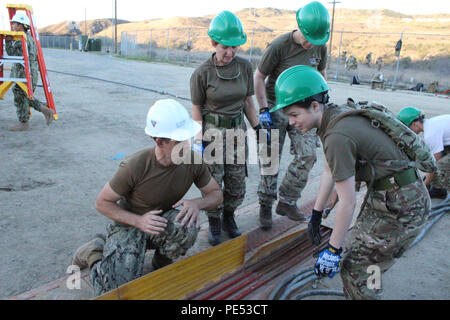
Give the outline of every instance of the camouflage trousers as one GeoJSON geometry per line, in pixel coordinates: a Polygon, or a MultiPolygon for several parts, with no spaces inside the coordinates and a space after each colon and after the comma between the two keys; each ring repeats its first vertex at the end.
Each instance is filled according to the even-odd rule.
{"type": "Polygon", "coordinates": [[[246,164],[248,153],[246,135],[246,126],[244,122],[237,128],[229,129],[218,127],[213,124],[204,122],[203,125],[205,154],[204,159],[213,177],[222,189],[224,200],[217,208],[206,212],[209,217],[220,218],[224,210],[230,212],[234,212],[243,202],[246,190],[246,164]],[[209,134],[216,134],[214,142],[209,140],[209,134]],[[236,136],[235,140],[230,138],[236,136]]]}
{"type": "Polygon", "coordinates": [[[438,172],[438,176],[436,177],[432,183],[432,187],[439,189],[443,188],[444,189],[450,190],[450,151],[448,151],[450,148],[449,146],[446,146],[446,151],[444,151],[444,153],[443,157],[438,160],[440,161],[437,161],[438,172]]]}
{"type": "MultiPolygon", "coordinates": [[[[278,194],[280,201],[290,205],[295,205],[307,183],[309,173],[316,161],[316,149],[318,145],[318,138],[314,129],[305,133],[294,127],[289,125],[289,120],[287,116],[283,114],[282,109],[271,114],[272,119],[274,126],[278,129],[279,137],[279,159],[281,159],[284,144],[287,133],[291,141],[290,152],[294,156],[281,183],[278,194]]],[[[273,202],[277,199],[277,186],[279,167],[276,174],[272,175],[263,174],[264,169],[260,162],[261,177],[258,189],[259,204],[271,206],[273,202]]],[[[267,145],[268,151],[265,153],[271,155],[271,145],[262,144],[260,147],[260,157],[262,157],[261,147],[265,148],[267,145]]]]}
{"type": "Polygon", "coordinates": [[[424,183],[420,179],[400,188],[395,188],[388,191],[373,191],[369,196],[366,206],[358,218],[352,232],[352,246],[344,256],[342,263],[341,277],[343,282],[345,298],[350,299],[382,299],[382,279],[380,279],[380,287],[375,287],[368,284],[369,279],[373,273],[370,268],[377,268],[380,272],[380,276],[395,263],[395,259],[400,257],[408,248],[414,240],[426,222],[431,209],[431,201],[424,183]]]}
{"type": "Polygon", "coordinates": [[[95,297],[117,288],[121,285],[138,278],[142,276],[144,264],[145,253],[147,249],[154,249],[162,256],[172,261],[180,257],[185,255],[189,248],[193,246],[196,240],[198,232],[197,226],[193,225],[188,229],[174,220],[180,211],[174,209],[166,212],[162,215],[168,222],[165,232],[158,235],[152,235],[146,234],[134,227],[121,225],[113,223],[108,226],[106,243],[103,252],[103,257],[101,261],[93,265],[90,273],[90,277],[94,290],[95,297]]]}
{"type": "MultiPolygon", "coordinates": [[[[16,112],[19,122],[28,122],[30,117],[29,112],[30,106],[41,113],[41,107],[45,105],[35,98],[32,100],[30,100],[25,92],[17,85],[14,85],[12,90],[14,95],[14,104],[16,108],[16,112]]],[[[32,90],[35,91],[37,85],[38,79],[38,69],[36,66],[31,68],[32,90]]],[[[20,69],[15,71],[15,77],[21,78],[25,78],[25,70],[20,69]]]]}

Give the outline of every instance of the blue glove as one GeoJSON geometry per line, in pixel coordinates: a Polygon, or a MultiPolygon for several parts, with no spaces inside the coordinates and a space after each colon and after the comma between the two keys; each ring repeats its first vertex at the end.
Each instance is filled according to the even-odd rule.
{"type": "Polygon", "coordinates": [[[263,131],[266,135],[267,144],[270,144],[271,140],[271,135],[269,130],[263,129],[263,127],[259,124],[253,128],[255,130],[257,141],[258,146],[260,143],[260,130],[264,130],[263,131]]]}
{"type": "Polygon", "coordinates": [[[275,127],[273,124],[270,114],[268,110],[269,109],[262,109],[262,111],[259,116],[260,121],[263,127],[267,129],[274,129],[275,127]]]}
{"type": "Polygon", "coordinates": [[[192,150],[195,152],[197,152],[203,155],[204,149],[202,141],[198,141],[196,140],[192,146],[192,150]]]}
{"type": "Polygon", "coordinates": [[[337,249],[332,246],[328,243],[328,247],[320,253],[318,258],[315,264],[314,271],[317,276],[328,276],[332,279],[337,271],[338,273],[341,263],[340,264],[342,249],[337,249]]]}

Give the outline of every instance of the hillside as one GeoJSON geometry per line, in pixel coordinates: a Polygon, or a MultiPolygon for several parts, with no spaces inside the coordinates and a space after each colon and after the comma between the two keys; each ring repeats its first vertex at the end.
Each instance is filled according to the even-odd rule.
{"type": "MultiPolygon", "coordinates": [[[[385,62],[391,62],[395,60],[394,51],[395,44],[400,38],[401,31],[405,31],[402,52],[402,57],[409,61],[413,61],[450,56],[450,14],[418,15],[407,15],[385,9],[367,10],[337,9],[335,13],[335,18],[333,40],[333,57],[338,55],[340,40],[340,32],[344,31],[342,42],[342,49],[362,62],[368,53],[372,51],[374,59],[381,56],[385,62]],[[429,36],[425,34],[436,34],[429,36]]],[[[184,49],[189,39],[193,51],[211,51],[210,43],[206,34],[209,25],[214,15],[199,17],[174,17],[162,19],[153,19],[135,22],[129,22],[123,21],[118,27],[118,37],[120,42],[122,33],[126,32],[136,38],[139,45],[148,45],[150,41],[150,30],[152,30],[151,40],[154,47],[165,47],[167,43],[167,30],[170,29],[169,40],[169,48],[174,49],[184,49]]],[[[297,28],[294,11],[271,8],[245,9],[234,13],[240,18],[249,37],[249,41],[241,47],[245,51],[249,51],[253,33],[253,52],[257,55],[261,53],[270,41],[281,34],[297,28]]],[[[111,21],[105,19],[100,31],[92,32],[92,37],[105,37],[112,38],[111,21]]],[[[41,32],[61,34],[55,25],[43,28],[41,32]]],[[[93,30],[96,19],[88,26],[88,30],[93,30]]],[[[80,23],[82,31],[85,23],[80,23]]],[[[60,27],[68,24],[64,21],[60,27]]]]}
{"type": "MultiPolygon", "coordinates": [[[[72,35],[85,34],[87,29],[89,34],[96,34],[108,28],[109,28],[111,32],[111,26],[112,24],[111,19],[93,19],[95,20],[79,21],[65,21],[55,24],[39,29],[39,33],[42,35],[72,35]],[[69,26],[74,26],[74,28],[69,28],[69,26]]],[[[118,20],[118,25],[126,23],[130,22],[126,20],[118,20]]]]}

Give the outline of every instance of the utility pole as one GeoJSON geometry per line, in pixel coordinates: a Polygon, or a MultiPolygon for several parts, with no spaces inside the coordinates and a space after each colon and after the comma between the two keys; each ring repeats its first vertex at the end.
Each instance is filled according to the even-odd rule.
{"type": "Polygon", "coordinates": [[[403,38],[404,32],[405,30],[402,31],[402,32],[400,41],[398,42],[396,47],[399,46],[398,49],[398,53],[397,60],[396,69],[393,82],[392,84],[392,88],[394,91],[397,80],[399,69],[400,57],[401,49],[403,38]]]}
{"type": "Polygon", "coordinates": [[[332,45],[333,37],[334,23],[335,7],[336,3],[342,3],[339,1],[332,0],[334,1],[328,3],[333,4],[332,14],[332,18],[330,34],[330,40],[329,51],[328,68],[329,66],[331,61],[332,45]]]}
{"type": "Polygon", "coordinates": [[[117,40],[117,21],[118,23],[117,14],[117,0],[115,0],[115,41],[114,39],[115,43],[115,54],[117,54],[118,45],[117,40]]]}

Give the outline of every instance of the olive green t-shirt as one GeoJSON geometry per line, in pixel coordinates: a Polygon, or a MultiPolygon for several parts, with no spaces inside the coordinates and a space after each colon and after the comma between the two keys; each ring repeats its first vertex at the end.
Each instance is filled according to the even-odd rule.
{"type": "Polygon", "coordinates": [[[258,67],[259,71],[264,75],[268,75],[268,79],[266,82],[266,94],[269,105],[274,106],[276,101],[274,88],[277,79],[282,72],[291,67],[298,65],[306,65],[311,66],[320,71],[325,69],[327,61],[327,50],[326,45],[318,46],[313,46],[311,49],[307,50],[302,46],[294,41],[293,36],[294,31],[279,36],[271,43],[270,43],[264,52],[258,67]]]}
{"type": "Polygon", "coordinates": [[[211,176],[206,164],[184,164],[174,165],[167,167],[162,166],[156,159],[155,148],[146,148],[132,155],[121,163],[115,174],[109,182],[112,189],[118,194],[122,196],[118,204],[124,209],[141,215],[153,210],[161,210],[166,211],[172,209],[172,206],[182,198],[194,183],[199,188],[203,188],[210,182],[211,176]]]}
{"type": "Polygon", "coordinates": [[[203,115],[211,112],[229,117],[235,117],[242,113],[244,106],[245,99],[249,96],[254,95],[253,69],[249,61],[237,56],[227,65],[223,66],[215,66],[214,61],[214,54],[193,72],[190,80],[191,98],[193,104],[201,106],[203,115]]]}
{"type": "MultiPolygon", "coordinates": [[[[363,165],[356,160],[404,160],[409,161],[407,156],[382,129],[373,127],[368,119],[362,116],[348,116],[338,120],[327,129],[329,122],[339,113],[337,108],[329,108],[324,111],[320,128],[318,132],[322,142],[325,156],[335,182],[342,181],[355,175],[356,181],[370,181],[371,177],[370,168],[367,164],[363,165]]],[[[375,179],[379,179],[407,169],[409,167],[392,167],[374,164],[375,174],[375,179]]]]}

